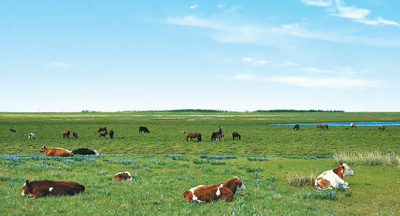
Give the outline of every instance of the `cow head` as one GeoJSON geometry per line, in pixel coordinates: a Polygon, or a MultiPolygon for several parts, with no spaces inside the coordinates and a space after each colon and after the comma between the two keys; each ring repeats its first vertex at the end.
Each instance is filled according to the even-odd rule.
{"type": "Polygon", "coordinates": [[[39,152],[46,152],[47,148],[44,144],[41,149],[40,148],[39,152]]]}
{"type": "MultiPolygon", "coordinates": [[[[351,176],[354,175],[354,171],[350,169],[350,167],[346,164],[344,163],[341,165],[343,169],[343,177],[351,176]]],[[[338,166],[340,166],[339,164],[338,166]]]]}
{"type": "Polygon", "coordinates": [[[23,186],[22,196],[29,196],[31,193],[30,187],[30,183],[29,180],[26,180],[25,184],[23,186]]]}
{"type": "Polygon", "coordinates": [[[245,186],[242,181],[238,177],[234,177],[233,179],[229,181],[228,186],[228,188],[230,188],[234,194],[235,194],[241,191],[241,190],[245,190],[246,187],[245,186]],[[232,184],[233,186],[233,187],[231,186],[232,184]]]}

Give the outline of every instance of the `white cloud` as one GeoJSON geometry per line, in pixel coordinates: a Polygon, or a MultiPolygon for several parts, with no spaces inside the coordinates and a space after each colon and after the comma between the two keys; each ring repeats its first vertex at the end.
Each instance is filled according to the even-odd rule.
{"type": "Polygon", "coordinates": [[[256,80],[256,76],[255,75],[247,74],[236,74],[238,75],[234,75],[232,78],[232,79],[239,80],[256,80]]]}
{"type": "Polygon", "coordinates": [[[61,62],[52,62],[51,65],[53,67],[68,68],[69,68],[73,65],[72,64],[61,62]]]}
{"type": "Polygon", "coordinates": [[[242,59],[243,62],[248,63],[254,66],[259,66],[264,65],[268,63],[270,63],[270,62],[263,60],[256,59],[254,58],[245,57],[243,58],[242,59]]]}
{"type": "Polygon", "coordinates": [[[195,4],[188,7],[191,9],[196,9],[198,6],[198,4],[195,4]]]}
{"type": "Polygon", "coordinates": [[[306,67],[308,68],[303,68],[300,70],[304,71],[316,73],[332,73],[332,71],[327,70],[323,70],[316,68],[306,67]]]}
{"type": "Polygon", "coordinates": [[[332,2],[332,0],[325,0],[327,1],[323,0],[302,0],[302,2],[309,6],[314,6],[327,7],[331,6],[332,2]]]}
{"type": "Polygon", "coordinates": [[[226,6],[226,4],[219,4],[216,6],[220,9],[226,6]]]}

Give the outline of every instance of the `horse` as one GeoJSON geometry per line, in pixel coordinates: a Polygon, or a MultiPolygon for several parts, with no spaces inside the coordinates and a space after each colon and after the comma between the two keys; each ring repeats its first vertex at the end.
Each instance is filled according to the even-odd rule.
{"type": "Polygon", "coordinates": [[[99,138],[104,137],[105,140],[107,134],[109,133],[106,132],[102,134],[100,132],[99,137],[99,138]]]}
{"type": "Polygon", "coordinates": [[[73,132],[73,138],[77,139],[78,137],[77,133],[75,132],[73,132]]]}
{"type": "Polygon", "coordinates": [[[63,130],[62,134],[63,138],[68,138],[69,140],[70,131],[68,130],[63,130]]]}
{"type": "Polygon", "coordinates": [[[139,126],[139,133],[143,132],[144,133],[150,133],[150,132],[147,127],[145,127],[141,126],[140,128],[139,126]]]}
{"type": "Polygon", "coordinates": [[[187,142],[189,137],[190,139],[191,142],[193,138],[197,138],[198,143],[199,142],[202,141],[201,134],[197,132],[191,132],[193,133],[189,133],[186,138],[187,142]]]}
{"type": "Polygon", "coordinates": [[[222,138],[223,141],[223,133],[221,132],[213,132],[211,138],[212,141],[216,141],[218,139],[220,142],[222,138]]]}
{"type": "Polygon", "coordinates": [[[299,130],[300,126],[299,128],[299,124],[296,124],[293,129],[295,130],[299,130]]]}
{"type": "Polygon", "coordinates": [[[107,129],[104,125],[104,127],[100,127],[97,132],[98,133],[104,131],[107,133],[107,129]]]}
{"type": "Polygon", "coordinates": [[[329,129],[327,124],[325,124],[322,126],[328,130],[329,129]]]}
{"type": "Polygon", "coordinates": [[[16,130],[14,129],[10,129],[10,131],[12,134],[16,134],[16,130]]]}
{"type": "Polygon", "coordinates": [[[353,123],[351,123],[351,128],[356,128],[356,125],[353,123]]]}
{"type": "Polygon", "coordinates": [[[241,137],[239,133],[237,132],[232,132],[232,136],[234,141],[235,139],[235,138],[239,140],[241,140],[241,137]]]}
{"type": "Polygon", "coordinates": [[[324,129],[324,125],[320,124],[317,124],[317,129],[324,129]]]}
{"type": "Polygon", "coordinates": [[[112,130],[110,130],[109,135],[111,139],[113,139],[114,133],[114,131],[112,130]]]}
{"type": "Polygon", "coordinates": [[[385,125],[381,125],[377,128],[380,130],[384,131],[386,127],[385,125]]]}

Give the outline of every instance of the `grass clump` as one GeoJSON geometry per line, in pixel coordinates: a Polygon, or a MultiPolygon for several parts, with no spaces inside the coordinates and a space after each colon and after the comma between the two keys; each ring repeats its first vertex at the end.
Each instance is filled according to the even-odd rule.
{"type": "Polygon", "coordinates": [[[313,171],[312,170],[309,174],[299,173],[297,173],[289,174],[287,178],[288,179],[288,183],[289,185],[299,187],[312,186],[314,185],[315,179],[318,175],[317,172],[313,171]]]}
{"type": "Polygon", "coordinates": [[[380,153],[376,151],[372,152],[362,152],[364,153],[356,152],[352,152],[345,151],[337,153],[336,153],[334,158],[335,158],[336,163],[340,164],[345,163],[349,165],[362,165],[373,166],[377,165],[396,166],[400,167],[400,157],[392,154],[387,154],[385,155],[380,153]]]}

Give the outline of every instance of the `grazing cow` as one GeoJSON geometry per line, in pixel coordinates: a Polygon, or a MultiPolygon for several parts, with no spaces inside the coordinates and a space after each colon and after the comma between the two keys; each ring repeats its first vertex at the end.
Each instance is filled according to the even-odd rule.
{"type": "Polygon", "coordinates": [[[100,127],[97,132],[98,133],[103,131],[107,132],[107,128],[104,126],[105,127],[100,127]]]}
{"type": "Polygon", "coordinates": [[[74,154],[70,151],[62,148],[58,148],[48,147],[44,145],[43,145],[39,152],[45,152],[47,157],[57,156],[64,157],[74,156],[74,154]]]}
{"type": "Polygon", "coordinates": [[[69,130],[63,130],[62,134],[63,138],[68,138],[69,140],[70,132],[69,130]]]}
{"type": "Polygon", "coordinates": [[[241,140],[241,137],[239,133],[237,132],[232,132],[232,136],[234,141],[235,139],[235,138],[239,140],[241,140]]]}
{"type": "Polygon", "coordinates": [[[77,139],[78,137],[77,133],[75,132],[73,132],[73,138],[77,139]]]}
{"type": "Polygon", "coordinates": [[[299,130],[300,128],[299,124],[296,124],[293,129],[295,130],[299,130]]]}
{"type": "Polygon", "coordinates": [[[191,132],[193,133],[189,133],[186,138],[187,142],[189,137],[191,142],[193,138],[197,138],[198,143],[200,141],[202,141],[201,134],[196,132],[191,132]]]}
{"type": "Polygon", "coordinates": [[[17,133],[16,132],[16,130],[14,129],[10,129],[10,132],[13,134],[17,133]]]}
{"type": "Polygon", "coordinates": [[[332,189],[333,187],[337,187],[342,186],[340,187],[348,188],[348,183],[342,179],[348,176],[354,175],[354,171],[351,170],[349,166],[344,163],[341,165],[337,164],[337,168],[327,171],[324,172],[316,179],[315,184],[316,187],[322,189],[332,189]]]}
{"type": "Polygon", "coordinates": [[[34,133],[30,133],[28,136],[28,140],[35,140],[36,138],[34,133]]]}
{"type": "Polygon", "coordinates": [[[102,134],[100,132],[99,137],[99,138],[104,137],[105,140],[107,134],[109,133],[106,132],[102,134]]]}
{"type": "Polygon", "coordinates": [[[133,180],[133,178],[132,178],[130,173],[127,171],[123,172],[120,172],[115,175],[113,179],[114,180],[133,180]]]}
{"type": "Polygon", "coordinates": [[[185,134],[186,132],[185,131],[181,131],[180,134],[185,134]]]}
{"type": "Polygon", "coordinates": [[[353,123],[351,123],[351,128],[356,128],[356,125],[353,123]]]}
{"type": "Polygon", "coordinates": [[[377,128],[380,130],[384,131],[386,127],[385,125],[381,125],[377,128]]]}
{"type": "Polygon", "coordinates": [[[109,133],[110,138],[112,139],[114,135],[114,131],[112,130],[110,130],[109,133]]]}
{"type": "Polygon", "coordinates": [[[76,182],[68,181],[62,181],[42,180],[29,182],[29,180],[27,180],[23,186],[22,196],[29,196],[32,198],[38,198],[49,195],[53,195],[57,196],[64,195],[73,195],[82,192],[84,192],[85,188],[84,186],[76,182]]]}
{"type": "Polygon", "coordinates": [[[218,139],[220,142],[222,138],[222,142],[223,140],[223,133],[221,132],[213,132],[211,138],[212,141],[216,141],[218,139]]]}
{"type": "Polygon", "coordinates": [[[143,132],[144,133],[150,133],[150,131],[146,128],[148,127],[144,127],[143,126],[139,127],[139,133],[143,132]]]}
{"type": "Polygon", "coordinates": [[[95,150],[91,150],[87,148],[80,148],[75,150],[74,150],[71,152],[75,155],[99,155],[99,153],[95,150]]]}
{"type": "Polygon", "coordinates": [[[234,178],[223,183],[218,184],[214,185],[206,185],[208,186],[200,185],[190,189],[184,192],[183,196],[187,201],[192,202],[209,202],[219,200],[229,201],[233,201],[234,197],[233,196],[238,192],[245,189],[245,185],[242,182],[238,177],[234,177],[234,178]]]}

